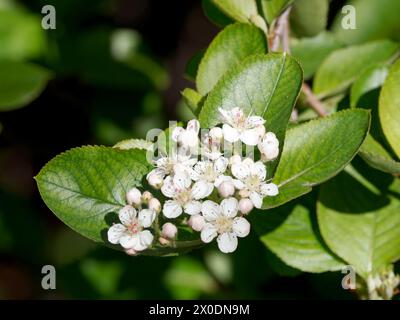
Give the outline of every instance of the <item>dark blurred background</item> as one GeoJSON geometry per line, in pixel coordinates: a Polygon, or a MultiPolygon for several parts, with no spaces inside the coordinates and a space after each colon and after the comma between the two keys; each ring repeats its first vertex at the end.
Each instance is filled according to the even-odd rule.
{"type": "MultiPolygon", "coordinates": [[[[0,299],[59,299],[108,298],[115,299],[188,298],[278,298],[301,299],[352,298],[352,294],[341,290],[341,273],[307,274],[287,267],[263,246],[254,234],[241,242],[238,250],[232,255],[223,255],[211,246],[184,256],[167,258],[130,257],[95,244],[67,228],[47,208],[40,198],[33,178],[45,163],[61,152],[74,147],[90,144],[112,145],[121,140],[134,137],[144,138],[148,129],[167,127],[169,119],[187,120],[193,117],[180,98],[180,90],[193,84],[184,77],[185,67],[190,58],[209,44],[219,30],[203,14],[201,1],[175,0],[67,0],[30,0],[20,1],[0,0],[0,59],[12,59],[19,53],[22,61],[28,61],[46,68],[53,74],[41,96],[23,108],[0,113],[1,132],[0,137],[0,299]],[[42,6],[53,4],[57,11],[57,30],[39,31],[27,37],[17,31],[8,16],[21,15],[22,25],[35,21],[40,26],[42,6]],[[43,290],[41,286],[42,266],[55,265],[57,273],[57,290],[43,290]],[[10,53],[3,49],[15,43],[15,50],[10,53]]],[[[332,17],[344,1],[332,1],[332,17]]]]}

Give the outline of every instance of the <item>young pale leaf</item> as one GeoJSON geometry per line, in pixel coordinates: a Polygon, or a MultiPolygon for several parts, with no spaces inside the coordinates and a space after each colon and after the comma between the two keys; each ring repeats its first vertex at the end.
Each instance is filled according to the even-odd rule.
{"type": "Polygon", "coordinates": [[[119,209],[126,204],[125,197],[127,191],[134,187],[140,186],[143,176],[151,169],[146,159],[145,151],[136,149],[126,150],[121,150],[114,148],[88,146],[74,149],[57,156],[46,165],[35,178],[37,182],[40,194],[46,204],[55,215],[71,228],[94,241],[107,243],[106,232],[119,209]]]}
{"type": "Polygon", "coordinates": [[[316,225],[316,220],[315,213],[303,205],[298,204],[296,205],[287,205],[274,209],[268,213],[258,212],[252,216],[252,224],[259,235],[262,242],[283,261],[290,266],[306,272],[322,272],[339,270],[344,264],[340,259],[329,250],[323,242],[316,225]]]}
{"type": "MultiPolygon", "coordinates": [[[[400,258],[400,201],[398,195],[400,191],[400,180],[396,178],[388,189],[380,185],[373,185],[371,177],[364,177],[357,172],[350,174],[343,172],[339,176],[322,186],[317,207],[319,224],[322,235],[329,247],[339,256],[355,268],[356,272],[365,279],[371,273],[379,272],[384,267],[400,258]]],[[[381,183],[387,179],[379,177],[381,183]]]]}
{"type": "Polygon", "coordinates": [[[249,24],[234,24],[227,27],[217,35],[208,48],[203,57],[198,68],[196,79],[197,89],[201,95],[208,94],[223,75],[235,65],[242,61],[250,55],[267,53],[267,44],[263,32],[258,28],[249,24]]]}
{"type": "Polygon", "coordinates": [[[351,87],[350,100],[351,107],[356,107],[357,103],[362,96],[368,92],[382,86],[388,74],[388,66],[372,66],[364,71],[351,87]]]}
{"type": "Polygon", "coordinates": [[[297,36],[302,37],[312,37],[317,35],[325,29],[327,24],[329,5],[329,0],[296,0],[293,4],[292,10],[290,14],[290,19],[291,29],[297,36]]]}
{"type": "Polygon", "coordinates": [[[379,101],[379,117],[384,134],[390,145],[400,159],[400,60],[398,60],[392,67],[382,89],[379,101]]]}
{"type": "Polygon", "coordinates": [[[28,104],[38,97],[45,88],[50,78],[50,73],[46,70],[38,66],[26,63],[2,60],[0,62],[0,111],[7,111],[20,108],[28,104]]]}
{"type": "Polygon", "coordinates": [[[387,62],[399,51],[399,44],[386,40],[382,40],[360,45],[346,48],[335,51],[327,57],[317,71],[315,77],[313,88],[315,93],[322,97],[340,92],[347,89],[357,78],[363,71],[372,66],[381,65],[387,62]]]}
{"type": "Polygon", "coordinates": [[[249,22],[250,18],[258,14],[256,0],[211,0],[215,5],[228,16],[235,20],[239,22],[249,22]]]}
{"type": "Polygon", "coordinates": [[[362,159],[372,167],[381,171],[393,174],[400,174],[400,162],[395,161],[391,156],[388,151],[386,151],[369,133],[360,149],[359,155],[360,155],[362,159]]]}
{"type": "Polygon", "coordinates": [[[294,0],[260,0],[260,4],[261,6],[262,12],[268,23],[271,24],[288,6],[294,2],[294,0]]]}
{"type": "Polygon", "coordinates": [[[279,186],[279,195],[272,197],[268,197],[264,198],[263,209],[266,209],[278,206],[311,191],[312,187],[325,181],[334,176],[339,172],[351,161],[358,151],[366,136],[369,128],[370,120],[370,115],[368,111],[356,109],[339,112],[325,118],[314,120],[296,127],[288,131],[281,159],[274,177],[273,182],[279,186]]]}
{"type": "Polygon", "coordinates": [[[400,26],[399,21],[400,1],[394,0],[351,0],[347,3],[352,7],[346,7],[344,12],[339,11],[335,19],[333,26],[333,30],[340,41],[348,45],[355,44],[359,44],[374,40],[388,38],[395,40],[400,40],[400,26]],[[354,22],[355,28],[344,28],[343,23],[351,26],[351,22],[354,22]]]}
{"type": "Polygon", "coordinates": [[[276,134],[282,146],[288,121],[302,84],[302,71],[300,66],[293,58],[286,54],[269,54],[263,55],[251,56],[242,63],[234,67],[224,75],[207,98],[199,115],[199,120],[203,127],[209,128],[219,124],[221,120],[218,108],[231,109],[235,107],[240,107],[248,114],[263,116],[266,121],[266,129],[276,134]]]}
{"type": "Polygon", "coordinates": [[[312,38],[292,39],[291,44],[291,51],[293,56],[298,60],[304,71],[304,78],[307,79],[311,78],[320,65],[327,56],[335,50],[340,48],[341,45],[330,32],[322,32],[317,36],[312,38]]]}

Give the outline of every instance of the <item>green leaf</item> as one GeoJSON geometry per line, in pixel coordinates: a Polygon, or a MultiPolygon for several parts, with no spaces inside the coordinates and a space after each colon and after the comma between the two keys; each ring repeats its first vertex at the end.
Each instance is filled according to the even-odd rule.
{"type": "Polygon", "coordinates": [[[45,88],[50,77],[50,73],[46,70],[38,66],[26,63],[1,60],[0,63],[0,111],[7,111],[20,108],[28,104],[38,97],[45,88]]]}
{"type": "Polygon", "coordinates": [[[215,5],[228,16],[233,19],[239,22],[249,22],[250,17],[258,14],[256,0],[211,0],[215,5]]]}
{"type": "Polygon", "coordinates": [[[225,26],[234,22],[234,20],[229,17],[220,10],[213,2],[213,0],[202,0],[202,7],[205,14],[207,18],[217,26],[220,27],[225,27],[225,26]]]}
{"type": "Polygon", "coordinates": [[[296,35],[306,37],[312,37],[317,35],[324,30],[325,30],[327,23],[329,4],[328,0],[296,0],[293,5],[290,15],[290,21],[291,29],[296,35]]]}
{"type": "Polygon", "coordinates": [[[365,94],[370,91],[378,88],[382,86],[388,74],[388,66],[372,66],[364,71],[359,77],[353,84],[351,88],[350,99],[351,103],[351,107],[355,107],[360,98],[365,94]]]}
{"type": "Polygon", "coordinates": [[[338,39],[346,44],[360,44],[368,41],[387,38],[395,40],[400,40],[400,26],[399,22],[400,2],[396,0],[382,0],[378,1],[374,0],[355,0],[347,2],[354,7],[356,15],[356,29],[346,29],[342,27],[342,20],[347,16],[339,11],[334,21],[333,30],[338,37],[338,39]]]}
{"type": "Polygon", "coordinates": [[[304,71],[304,75],[305,79],[311,78],[320,65],[327,56],[335,50],[340,48],[342,46],[340,44],[332,34],[328,32],[322,32],[317,36],[312,38],[292,39],[291,44],[291,51],[293,56],[298,60],[302,67],[304,71]]]}
{"type": "MultiPolygon", "coordinates": [[[[378,272],[384,267],[400,258],[400,200],[398,195],[400,190],[400,182],[397,178],[389,188],[374,184],[374,182],[388,180],[378,175],[374,181],[372,175],[363,177],[359,172],[352,170],[352,174],[343,173],[322,187],[317,207],[319,224],[322,235],[329,247],[339,256],[355,268],[357,273],[366,279],[368,274],[378,272]]],[[[373,173],[369,169],[369,174],[373,173]]]]}
{"type": "Polygon", "coordinates": [[[260,0],[260,4],[261,6],[262,12],[268,23],[271,24],[288,6],[294,2],[294,0],[260,0]]]}
{"type": "Polygon", "coordinates": [[[197,74],[200,62],[203,57],[205,53],[205,50],[200,50],[200,51],[190,58],[186,65],[185,70],[185,76],[188,80],[195,81],[197,74]]]}
{"type": "Polygon", "coordinates": [[[353,46],[335,51],[326,58],[316,73],[313,86],[314,92],[320,96],[325,96],[334,94],[347,89],[363,71],[372,66],[388,62],[398,51],[400,45],[387,40],[382,40],[369,43],[363,45],[353,46]]]}
{"type": "Polygon", "coordinates": [[[0,59],[22,60],[36,58],[40,56],[43,53],[46,46],[46,38],[45,33],[41,26],[41,22],[40,17],[20,10],[13,9],[5,10],[0,8],[0,59]]]}
{"type": "Polygon", "coordinates": [[[113,146],[113,148],[117,148],[122,150],[137,149],[143,150],[147,150],[152,147],[153,143],[152,142],[140,139],[128,139],[119,142],[113,146]]]}
{"type": "Polygon", "coordinates": [[[368,111],[357,109],[340,111],[328,117],[310,121],[310,122],[300,125],[288,131],[281,159],[274,177],[273,182],[279,186],[279,195],[277,196],[264,198],[263,209],[275,207],[301,196],[311,191],[313,186],[317,185],[329,179],[334,176],[344,168],[352,159],[358,151],[367,134],[370,122],[370,115],[368,111]]]}
{"type": "Polygon", "coordinates": [[[400,59],[390,69],[388,77],[383,85],[379,101],[379,116],[382,128],[386,138],[392,148],[400,159],[400,87],[400,59]]]}
{"type": "Polygon", "coordinates": [[[288,265],[306,272],[322,272],[339,270],[344,265],[342,261],[331,252],[323,242],[318,230],[316,223],[316,213],[311,211],[309,208],[301,204],[287,204],[287,205],[276,208],[268,212],[258,212],[252,215],[252,224],[259,235],[262,242],[283,261],[288,265]]]}
{"type": "Polygon", "coordinates": [[[208,48],[201,61],[197,72],[196,81],[197,88],[200,94],[204,95],[211,91],[215,85],[225,73],[235,65],[241,62],[247,57],[254,54],[262,54],[267,52],[267,44],[263,32],[255,26],[248,24],[234,24],[227,27],[217,35],[208,48]]]}
{"type": "Polygon", "coordinates": [[[151,169],[146,159],[145,151],[136,149],[126,150],[121,150],[114,148],[88,146],[73,149],[54,158],[45,166],[35,178],[37,182],[40,194],[46,204],[55,215],[71,228],[85,236],[97,242],[107,241],[105,233],[112,221],[115,213],[124,205],[126,192],[130,189],[141,185],[142,177],[151,169]]]}
{"type": "Polygon", "coordinates": [[[201,95],[196,91],[190,88],[185,88],[182,93],[182,96],[185,102],[190,109],[193,113],[195,115],[197,115],[201,108],[201,104],[203,100],[204,100],[202,95],[201,95]]]}
{"type": "Polygon", "coordinates": [[[274,132],[281,143],[279,147],[282,147],[288,121],[302,84],[302,71],[298,63],[287,54],[269,54],[265,55],[259,55],[250,57],[240,64],[235,66],[224,75],[207,98],[199,115],[199,119],[202,126],[206,128],[210,128],[220,123],[220,116],[217,108],[231,109],[235,107],[240,107],[248,114],[263,116],[266,120],[266,126],[268,130],[274,132]]]}
{"type": "Polygon", "coordinates": [[[387,173],[396,174],[400,174],[400,162],[395,161],[388,152],[372,137],[369,133],[366,139],[360,149],[359,155],[360,155],[362,159],[372,167],[387,173]]]}

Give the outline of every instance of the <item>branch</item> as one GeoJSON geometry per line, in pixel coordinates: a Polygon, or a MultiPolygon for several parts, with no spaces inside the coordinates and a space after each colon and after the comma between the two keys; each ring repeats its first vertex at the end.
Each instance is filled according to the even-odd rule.
{"type": "Polygon", "coordinates": [[[302,88],[302,90],[306,97],[308,102],[313,109],[319,116],[323,117],[327,115],[327,113],[325,110],[324,106],[320,100],[316,97],[309,86],[305,83],[303,83],[302,88]]]}

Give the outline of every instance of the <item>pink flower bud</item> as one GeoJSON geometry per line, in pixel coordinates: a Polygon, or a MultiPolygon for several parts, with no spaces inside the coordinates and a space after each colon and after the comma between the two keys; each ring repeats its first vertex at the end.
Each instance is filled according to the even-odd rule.
{"type": "Polygon", "coordinates": [[[127,192],[126,197],[128,204],[133,205],[140,205],[141,203],[141,193],[137,188],[133,188],[127,192]]]}
{"type": "Polygon", "coordinates": [[[188,221],[188,225],[194,230],[200,232],[203,228],[205,224],[205,221],[203,216],[199,214],[195,214],[190,217],[188,221]]]}
{"type": "Polygon", "coordinates": [[[219,193],[221,196],[221,197],[225,198],[229,197],[233,195],[235,191],[235,188],[233,182],[229,181],[225,181],[220,184],[218,188],[219,193]]]}
{"type": "Polygon", "coordinates": [[[161,204],[159,200],[155,198],[151,198],[148,203],[148,208],[153,210],[157,213],[159,213],[161,210],[161,204]]]}
{"type": "Polygon", "coordinates": [[[247,214],[252,210],[254,206],[251,200],[247,198],[246,198],[239,200],[239,209],[243,214],[247,214]]]}
{"type": "Polygon", "coordinates": [[[162,227],[162,236],[165,238],[170,239],[174,239],[176,236],[178,231],[177,227],[173,224],[169,222],[166,222],[162,227]]]}
{"type": "Polygon", "coordinates": [[[151,171],[147,176],[147,180],[149,184],[150,185],[156,189],[160,189],[163,183],[163,178],[161,175],[154,171],[151,171]]]}

